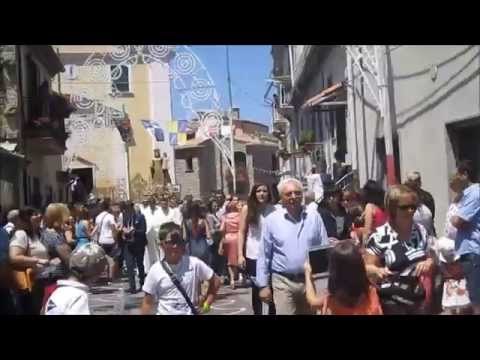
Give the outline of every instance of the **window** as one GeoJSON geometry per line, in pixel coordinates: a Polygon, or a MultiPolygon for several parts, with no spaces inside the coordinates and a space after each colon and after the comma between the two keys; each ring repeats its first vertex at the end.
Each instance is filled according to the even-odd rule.
{"type": "Polygon", "coordinates": [[[111,65],[110,70],[112,85],[112,92],[116,92],[125,93],[131,92],[130,81],[131,74],[130,73],[131,70],[129,66],[125,65],[111,65]]]}
{"type": "Polygon", "coordinates": [[[65,65],[65,69],[66,77],[68,80],[73,80],[77,78],[77,70],[76,65],[65,65]]]}
{"type": "Polygon", "coordinates": [[[193,169],[193,161],[192,157],[188,157],[186,160],[186,172],[191,172],[195,171],[193,169]]]}

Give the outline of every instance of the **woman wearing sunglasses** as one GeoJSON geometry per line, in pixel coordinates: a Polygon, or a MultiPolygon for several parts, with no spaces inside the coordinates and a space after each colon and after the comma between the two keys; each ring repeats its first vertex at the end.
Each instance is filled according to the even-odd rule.
{"type": "Polygon", "coordinates": [[[388,222],[376,229],[367,242],[365,258],[366,267],[369,277],[379,285],[379,292],[381,297],[384,314],[414,314],[426,312],[431,298],[431,275],[434,263],[430,239],[425,228],[420,224],[414,222],[413,217],[418,205],[418,197],[416,193],[405,185],[394,185],[388,191],[385,198],[385,208],[388,213],[388,222]]]}

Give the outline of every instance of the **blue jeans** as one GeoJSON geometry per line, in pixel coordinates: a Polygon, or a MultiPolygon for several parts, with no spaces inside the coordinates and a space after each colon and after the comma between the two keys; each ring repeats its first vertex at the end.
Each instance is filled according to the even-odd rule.
{"type": "Polygon", "coordinates": [[[461,256],[460,260],[465,275],[467,288],[472,305],[480,305],[480,255],[471,253],[461,256]]]}

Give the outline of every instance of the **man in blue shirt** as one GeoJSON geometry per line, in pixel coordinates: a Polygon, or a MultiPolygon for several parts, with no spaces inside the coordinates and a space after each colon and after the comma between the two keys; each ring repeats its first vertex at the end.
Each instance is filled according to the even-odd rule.
{"type": "Polygon", "coordinates": [[[276,313],[280,315],[301,314],[311,314],[312,310],[306,301],[304,272],[303,267],[308,255],[308,251],[312,246],[328,244],[328,237],[322,220],[318,212],[308,211],[302,205],[302,185],[298,180],[291,178],[283,181],[278,185],[282,206],[278,206],[275,211],[266,217],[262,229],[262,236],[257,263],[257,282],[260,289],[260,297],[263,302],[270,302],[272,298],[272,291],[269,285],[271,280],[276,313]]]}
{"type": "Polygon", "coordinates": [[[480,185],[477,183],[473,183],[474,177],[473,162],[466,160],[459,163],[457,170],[457,175],[466,185],[462,198],[459,203],[457,216],[453,216],[452,223],[458,230],[455,242],[455,249],[462,265],[466,280],[467,289],[469,293],[469,297],[475,314],[480,314],[480,185]]]}

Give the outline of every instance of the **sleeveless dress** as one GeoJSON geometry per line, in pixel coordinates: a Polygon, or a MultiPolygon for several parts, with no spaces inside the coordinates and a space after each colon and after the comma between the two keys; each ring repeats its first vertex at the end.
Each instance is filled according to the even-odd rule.
{"type": "Polygon", "coordinates": [[[240,219],[240,212],[232,212],[227,214],[223,216],[223,221],[225,224],[225,234],[223,243],[225,255],[227,258],[227,264],[230,266],[238,266],[238,235],[240,219]]]}

